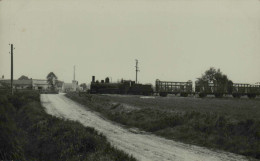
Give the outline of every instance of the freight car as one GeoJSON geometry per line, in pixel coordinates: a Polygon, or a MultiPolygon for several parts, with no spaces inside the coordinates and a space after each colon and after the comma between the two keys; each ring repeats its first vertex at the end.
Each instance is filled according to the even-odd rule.
{"type": "Polygon", "coordinates": [[[199,96],[200,97],[205,97],[208,95],[216,95],[214,96],[219,98],[224,96],[222,95],[231,95],[236,98],[239,98],[246,95],[249,97],[247,98],[254,98],[258,95],[260,95],[260,85],[255,85],[236,83],[231,83],[224,85],[219,84],[219,85],[212,83],[205,83],[201,84],[197,82],[195,82],[195,94],[196,92],[199,96]]]}
{"type": "Polygon", "coordinates": [[[246,84],[234,83],[232,86],[232,93],[230,94],[234,95],[232,96],[238,98],[242,96],[246,95],[250,98],[254,98],[258,95],[260,95],[260,85],[254,85],[246,84]]]}
{"type": "Polygon", "coordinates": [[[153,94],[153,90],[151,85],[147,85],[139,84],[134,81],[128,80],[121,80],[121,82],[117,83],[110,83],[108,76],[105,80],[101,80],[101,82],[97,81],[95,81],[95,76],[92,76],[92,81],[90,87],[90,93],[93,94],[124,94],[143,95],[151,95],[153,94]]]}
{"type": "Polygon", "coordinates": [[[185,97],[189,96],[188,95],[193,93],[192,88],[192,81],[182,82],[178,82],[160,81],[158,78],[155,83],[155,89],[156,93],[160,95],[161,96],[165,97],[169,94],[176,94],[174,95],[180,94],[180,96],[185,97]]]}

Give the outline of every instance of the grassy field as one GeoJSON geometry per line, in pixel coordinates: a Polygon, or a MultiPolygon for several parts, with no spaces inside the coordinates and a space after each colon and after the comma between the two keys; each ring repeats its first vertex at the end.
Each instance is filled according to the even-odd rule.
{"type": "Polygon", "coordinates": [[[133,161],[136,160],[123,152],[116,149],[109,144],[104,136],[95,131],[93,128],[84,127],[81,123],[60,119],[46,114],[43,107],[41,106],[39,98],[39,93],[30,91],[32,92],[27,92],[17,93],[13,96],[4,93],[0,94],[0,160],[31,160],[42,161],[51,160],[92,161],[108,161],[106,160],[114,161],[129,160],[133,161]]]}
{"type": "Polygon", "coordinates": [[[112,102],[125,103],[136,107],[145,108],[159,109],[164,111],[185,112],[190,112],[194,111],[202,113],[217,113],[223,116],[231,117],[236,120],[255,119],[260,121],[260,98],[256,99],[249,99],[246,97],[238,99],[230,98],[224,98],[218,99],[213,97],[211,98],[203,98],[186,97],[188,98],[182,97],[169,96],[167,97],[157,97],[154,99],[150,97],[130,96],[125,96],[121,97],[111,95],[109,96],[99,96],[111,101],[112,102]]]}
{"type": "Polygon", "coordinates": [[[136,127],[163,137],[188,143],[203,146],[210,148],[219,149],[255,158],[260,159],[260,98],[253,100],[245,98],[238,99],[228,98],[217,99],[215,98],[203,98],[205,99],[189,97],[187,98],[168,96],[170,97],[150,97],[110,95],[91,95],[79,96],[75,93],[70,93],[66,96],[86,106],[91,109],[99,112],[109,119],[122,124],[128,127],[136,127]]]}

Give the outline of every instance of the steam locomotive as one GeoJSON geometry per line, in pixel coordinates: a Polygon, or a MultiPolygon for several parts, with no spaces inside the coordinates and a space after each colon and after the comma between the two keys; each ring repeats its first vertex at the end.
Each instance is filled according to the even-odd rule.
{"type": "Polygon", "coordinates": [[[95,81],[95,76],[92,76],[92,81],[90,87],[90,93],[93,94],[124,94],[143,95],[151,95],[153,94],[153,90],[152,85],[148,84],[140,84],[130,80],[121,80],[121,82],[115,83],[110,83],[110,81],[108,77],[103,80],[102,79],[100,83],[97,79],[97,81],[95,81]]]}

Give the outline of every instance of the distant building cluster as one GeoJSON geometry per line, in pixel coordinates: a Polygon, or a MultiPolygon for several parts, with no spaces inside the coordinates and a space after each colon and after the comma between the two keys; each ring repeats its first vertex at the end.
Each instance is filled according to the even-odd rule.
{"type": "MultiPolygon", "coordinates": [[[[51,87],[47,80],[43,79],[29,79],[27,80],[13,80],[13,88],[19,90],[27,90],[31,89],[34,90],[38,90],[42,91],[49,90],[51,87]]],[[[56,80],[55,87],[59,92],[68,92],[81,90],[81,87],[79,87],[78,82],[79,81],[73,80],[72,83],[65,83],[62,81],[56,80]]],[[[3,79],[3,76],[0,80],[0,88],[10,87],[11,81],[10,79],[3,79]]]]}
{"type": "Polygon", "coordinates": [[[79,81],[74,80],[73,79],[72,83],[63,83],[62,88],[62,92],[65,92],[76,91],[83,90],[79,87],[78,82],[79,81]]]}

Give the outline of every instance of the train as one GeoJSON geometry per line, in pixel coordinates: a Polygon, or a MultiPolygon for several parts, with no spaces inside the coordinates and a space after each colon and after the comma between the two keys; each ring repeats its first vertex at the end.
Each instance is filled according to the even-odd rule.
{"type": "Polygon", "coordinates": [[[197,81],[195,83],[195,91],[193,88],[193,82],[190,80],[186,82],[161,81],[158,78],[155,82],[155,88],[150,84],[141,84],[134,81],[128,80],[122,80],[117,83],[111,83],[108,77],[101,81],[95,80],[95,76],[92,76],[92,81],[90,87],[90,94],[121,94],[144,95],[159,95],[165,98],[169,94],[179,95],[182,97],[186,97],[190,95],[197,95],[202,98],[208,95],[213,95],[219,99],[225,95],[231,95],[235,98],[239,98],[246,95],[249,98],[255,98],[260,95],[260,85],[255,85],[236,83],[231,82],[227,84],[221,85],[223,84],[209,83],[207,82],[202,84],[197,81]]]}

